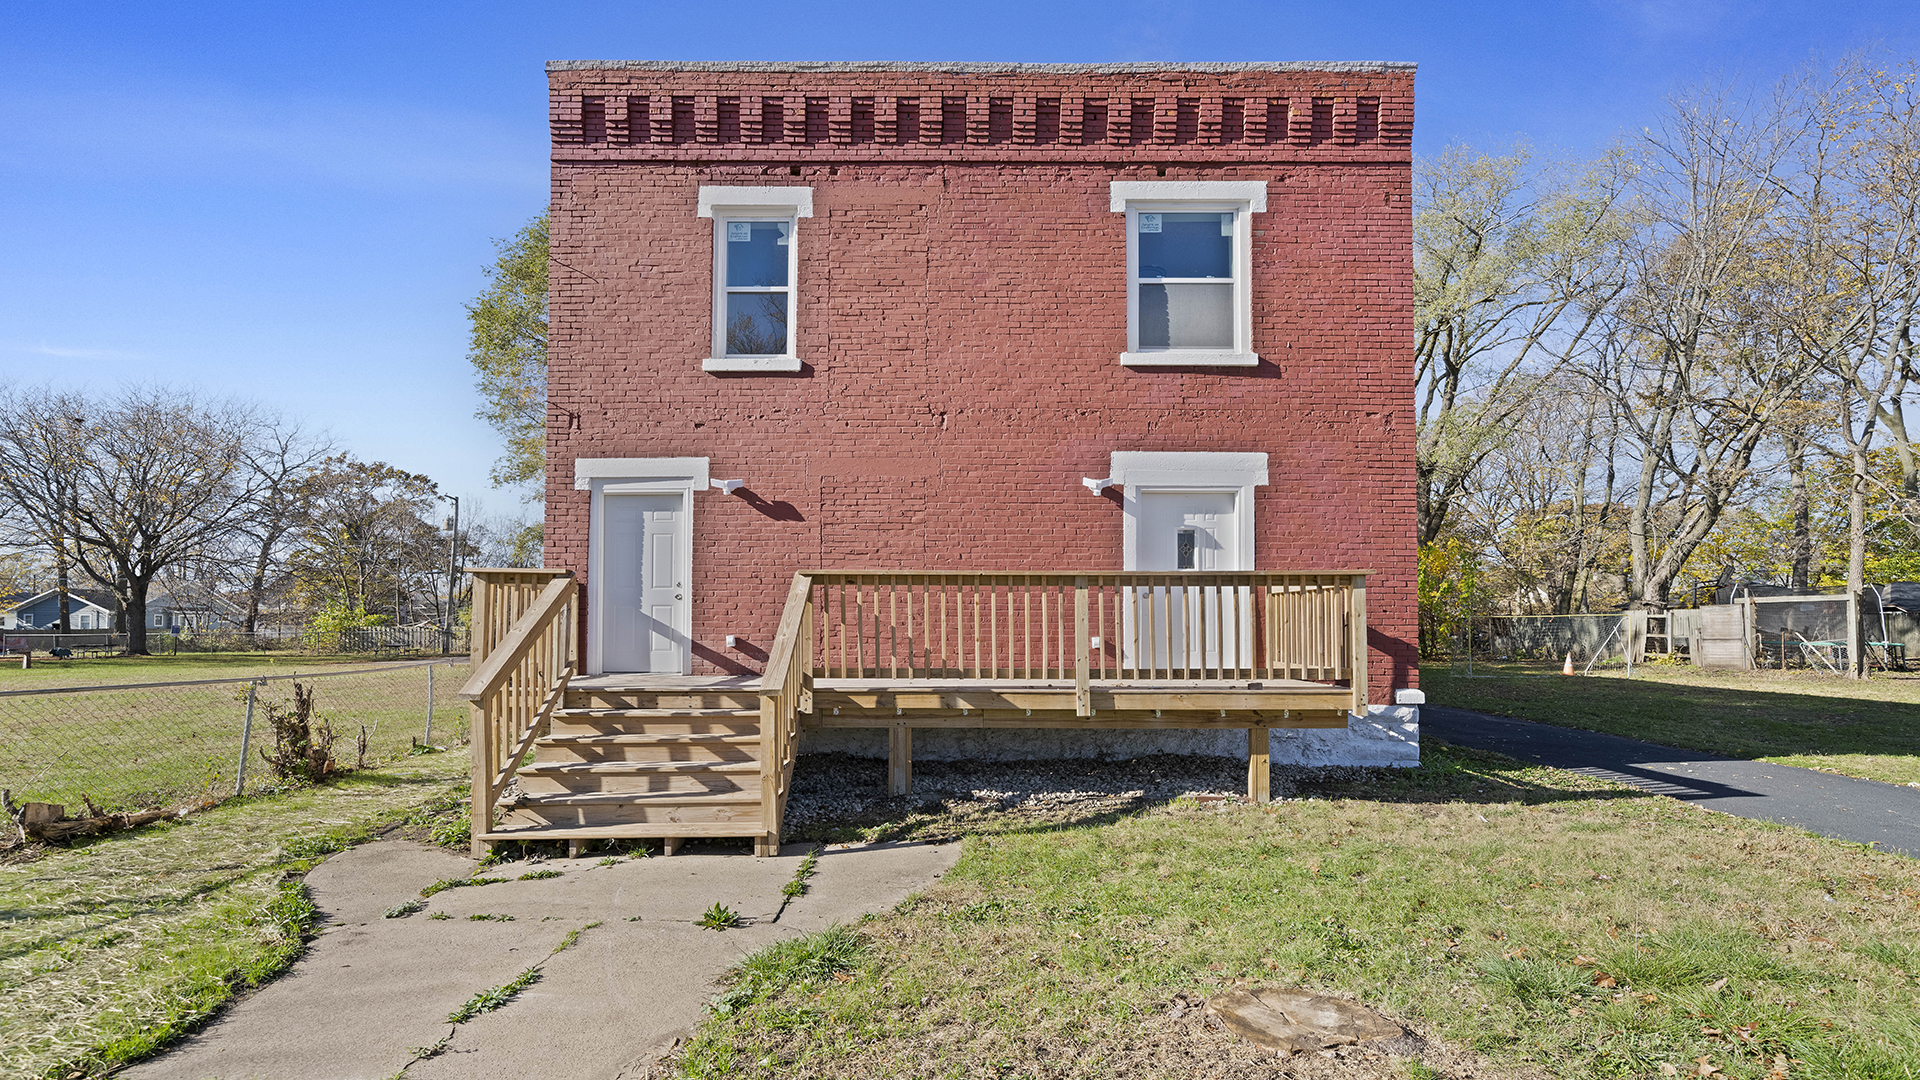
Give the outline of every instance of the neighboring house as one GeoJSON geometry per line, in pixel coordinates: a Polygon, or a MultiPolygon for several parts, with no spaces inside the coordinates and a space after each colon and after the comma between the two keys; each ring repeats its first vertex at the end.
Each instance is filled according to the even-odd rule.
{"type": "Polygon", "coordinates": [[[147,604],[148,628],[185,633],[235,629],[244,625],[245,613],[239,606],[210,591],[189,586],[150,593],[147,604]]]}
{"type": "MultiPolygon", "coordinates": [[[[58,590],[50,590],[17,600],[9,607],[0,607],[0,629],[51,631],[59,625],[60,597],[58,590]]],[[[113,631],[116,625],[117,600],[106,590],[69,589],[69,631],[113,631]]]]}
{"type": "MultiPolygon", "coordinates": [[[[552,168],[545,561],[577,576],[583,674],[567,704],[625,688],[634,740],[674,702],[734,708],[733,740],[760,745],[767,836],[778,833],[776,733],[787,709],[812,748],[891,748],[896,791],[908,786],[908,754],[1129,753],[1158,748],[1249,753],[1250,785],[1263,799],[1268,729],[1275,753],[1296,761],[1417,762],[1417,729],[1395,695],[1417,701],[1411,235],[1412,65],[1383,63],[1042,65],[560,62],[549,65],[552,168]],[[805,690],[673,696],[666,688],[755,673],[800,655],[805,690]],[[950,731],[992,728],[1193,727],[1193,732],[950,731]],[[1188,574],[1181,578],[1120,578],[1122,570],[1188,574]]],[[[508,826],[591,835],[684,835],[627,790],[666,797],[670,787],[542,757],[508,826]],[[592,792],[567,779],[594,771],[592,792]]],[[[750,831],[711,800],[670,812],[709,831],[750,831]]],[[[681,740],[725,736],[694,724],[681,740]]],[[[629,759],[634,777],[666,767],[629,759]]]]}

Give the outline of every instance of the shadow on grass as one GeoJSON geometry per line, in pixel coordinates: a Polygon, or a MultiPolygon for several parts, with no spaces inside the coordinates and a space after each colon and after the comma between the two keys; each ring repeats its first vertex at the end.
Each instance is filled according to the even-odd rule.
{"type": "Polygon", "coordinates": [[[1846,697],[1775,690],[1782,682],[1744,673],[1727,676],[1734,685],[1713,686],[1651,678],[1585,678],[1459,677],[1440,667],[1423,670],[1422,683],[1431,703],[1611,734],[1731,757],[1750,758],[1786,755],[1920,755],[1920,701],[1898,700],[1903,697],[1920,698],[1920,676],[1880,676],[1846,697]]]}
{"type": "MultiPolygon", "coordinates": [[[[1184,798],[1178,781],[1199,781],[1188,790],[1230,790],[1244,784],[1244,763],[1234,759],[1170,755],[1116,762],[1078,760],[983,763],[917,763],[914,795],[885,796],[886,761],[826,753],[798,759],[784,841],[850,842],[945,841],[971,835],[1031,835],[1112,824],[1184,798]],[[996,766],[1018,775],[996,778],[996,766]]],[[[1274,767],[1273,788],[1276,803],[1301,799],[1345,799],[1395,803],[1536,804],[1652,798],[1649,793],[1520,762],[1503,755],[1429,741],[1420,768],[1274,767]]]]}

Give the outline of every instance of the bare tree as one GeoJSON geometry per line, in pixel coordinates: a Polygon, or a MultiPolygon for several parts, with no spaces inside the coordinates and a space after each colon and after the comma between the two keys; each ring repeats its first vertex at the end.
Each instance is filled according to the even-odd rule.
{"type": "Polygon", "coordinates": [[[255,632],[262,608],[268,594],[272,575],[284,573],[291,546],[287,542],[297,529],[305,509],[301,489],[323,460],[336,451],[331,439],[306,432],[298,422],[278,419],[263,424],[247,452],[247,461],[259,480],[257,503],[238,528],[236,538],[244,547],[235,553],[245,557],[228,565],[245,568],[245,578],[239,591],[245,600],[244,630],[255,632]]]}
{"type": "Polygon", "coordinates": [[[1626,286],[1616,244],[1623,233],[1618,162],[1611,158],[1574,172],[1535,168],[1525,148],[1500,156],[1479,155],[1464,147],[1451,147],[1438,158],[1421,162],[1416,182],[1415,263],[1417,386],[1416,511],[1420,543],[1430,543],[1442,533],[1453,503],[1468,487],[1474,472],[1557,367],[1581,348],[1608,303],[1626,286]]]}
{"type": "MultiPolygon", "coordinates": [[[[1791,247],[1786,255],[1797,300],[1784,323],[1797,348],[1832,379],[1832,431],[1839,437],[1848,471],[1848,590],[1855,594],[1864,588],[1870,488],[1876,483],[1871,457],[1875,439],[1892,434],[1903,465],[1902,495],[1914,482],[1900,401],[1913,372],[1913,330],[1920,307],[1920,84],[1920,65],[1893,70],[1855,56],[1806,90],[1802,98],[1808,121],[1795,158],[1797,168],[1781,185],[1792,212],[1791,247]]],[[[1854,639],[1849,654],[1856,675],[1864,672],[1864,651],[1854,639]]]]}
{"type": "Polygon", "coordinates": [[[1631,247],[1633,286],[1612,314],[1609,332],[1588,373],[1611,401],[1637,475],[1627,517],[1634,607],[1663,609],[1676,578],[1751,477],[1754,460],[1776,414],[1797,395],[1815,367],[1753,324],[1753,312],[1776,285],[1768,245],[1782,199],[1773,181],[1795,135],[1796,117],[1778,101],[1755,105],[1738,101],[1726,90],[1708,89],[1674,99],[1661,126],[1646,131],[1635,177],[1641,227],[1631,247]]]}
{"type": "Polygon", "coordinates": [[[132,387],[99,399],[44,390],[0,393],[0,492],[42,538],[62,536],[71,544],[75,564],[115,593],[131,653],[147,652],[147,595],[159,571],[224,546],[257,500],[260,483],[245,454],[257,422],[250,408],[239,403],[204,401],[186,392],[156,387],[132,387]]]}

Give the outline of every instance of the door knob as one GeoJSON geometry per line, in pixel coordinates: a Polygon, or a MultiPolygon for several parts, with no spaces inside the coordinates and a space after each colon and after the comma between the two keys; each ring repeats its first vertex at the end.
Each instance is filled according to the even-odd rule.
{"type": "Polygon", "coordinates": [[[682,599],[682,595],[677,593],[675,596],[675,600],[682,599]]]}

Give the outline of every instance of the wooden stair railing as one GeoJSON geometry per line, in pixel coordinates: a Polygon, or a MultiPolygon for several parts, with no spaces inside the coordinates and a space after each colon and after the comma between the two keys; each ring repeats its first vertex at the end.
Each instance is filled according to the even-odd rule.
{"type": "Polygon", "coordinates": [[[1209,683],[1282,679],[1349,684],[1354,712],[1367,708],[1366,581],[1370,571],[1289,572],[949,573],[815,571],[795,576],[796,596],[803,578],[812,582],[808,643],[814,647],[813,675],[846,679],[1073,679],[1078,715],[1092,715],[1090,684],[1095,679],[1122,685],[1169,681],[1209,683]]]}
{"type": "Polygon", "coordinates": [[[472,853],[478,858],[486,853],[485,834],[492,829],[494,808],[533,743],[548,727],[577,665],[578,587],[571,571],[471,569],[476,581],[472,675],[457,693],[471,703],[472,781],[472,853]]]}
{"type": "Polygon", "coordinates": [[[800,714],[812,711],[813,649],[813,579],[806,573],[795,574],[761,680],[761,783],[764,836],[756,846],[756,854],[776,855],[797,751],[800,714]]]}

